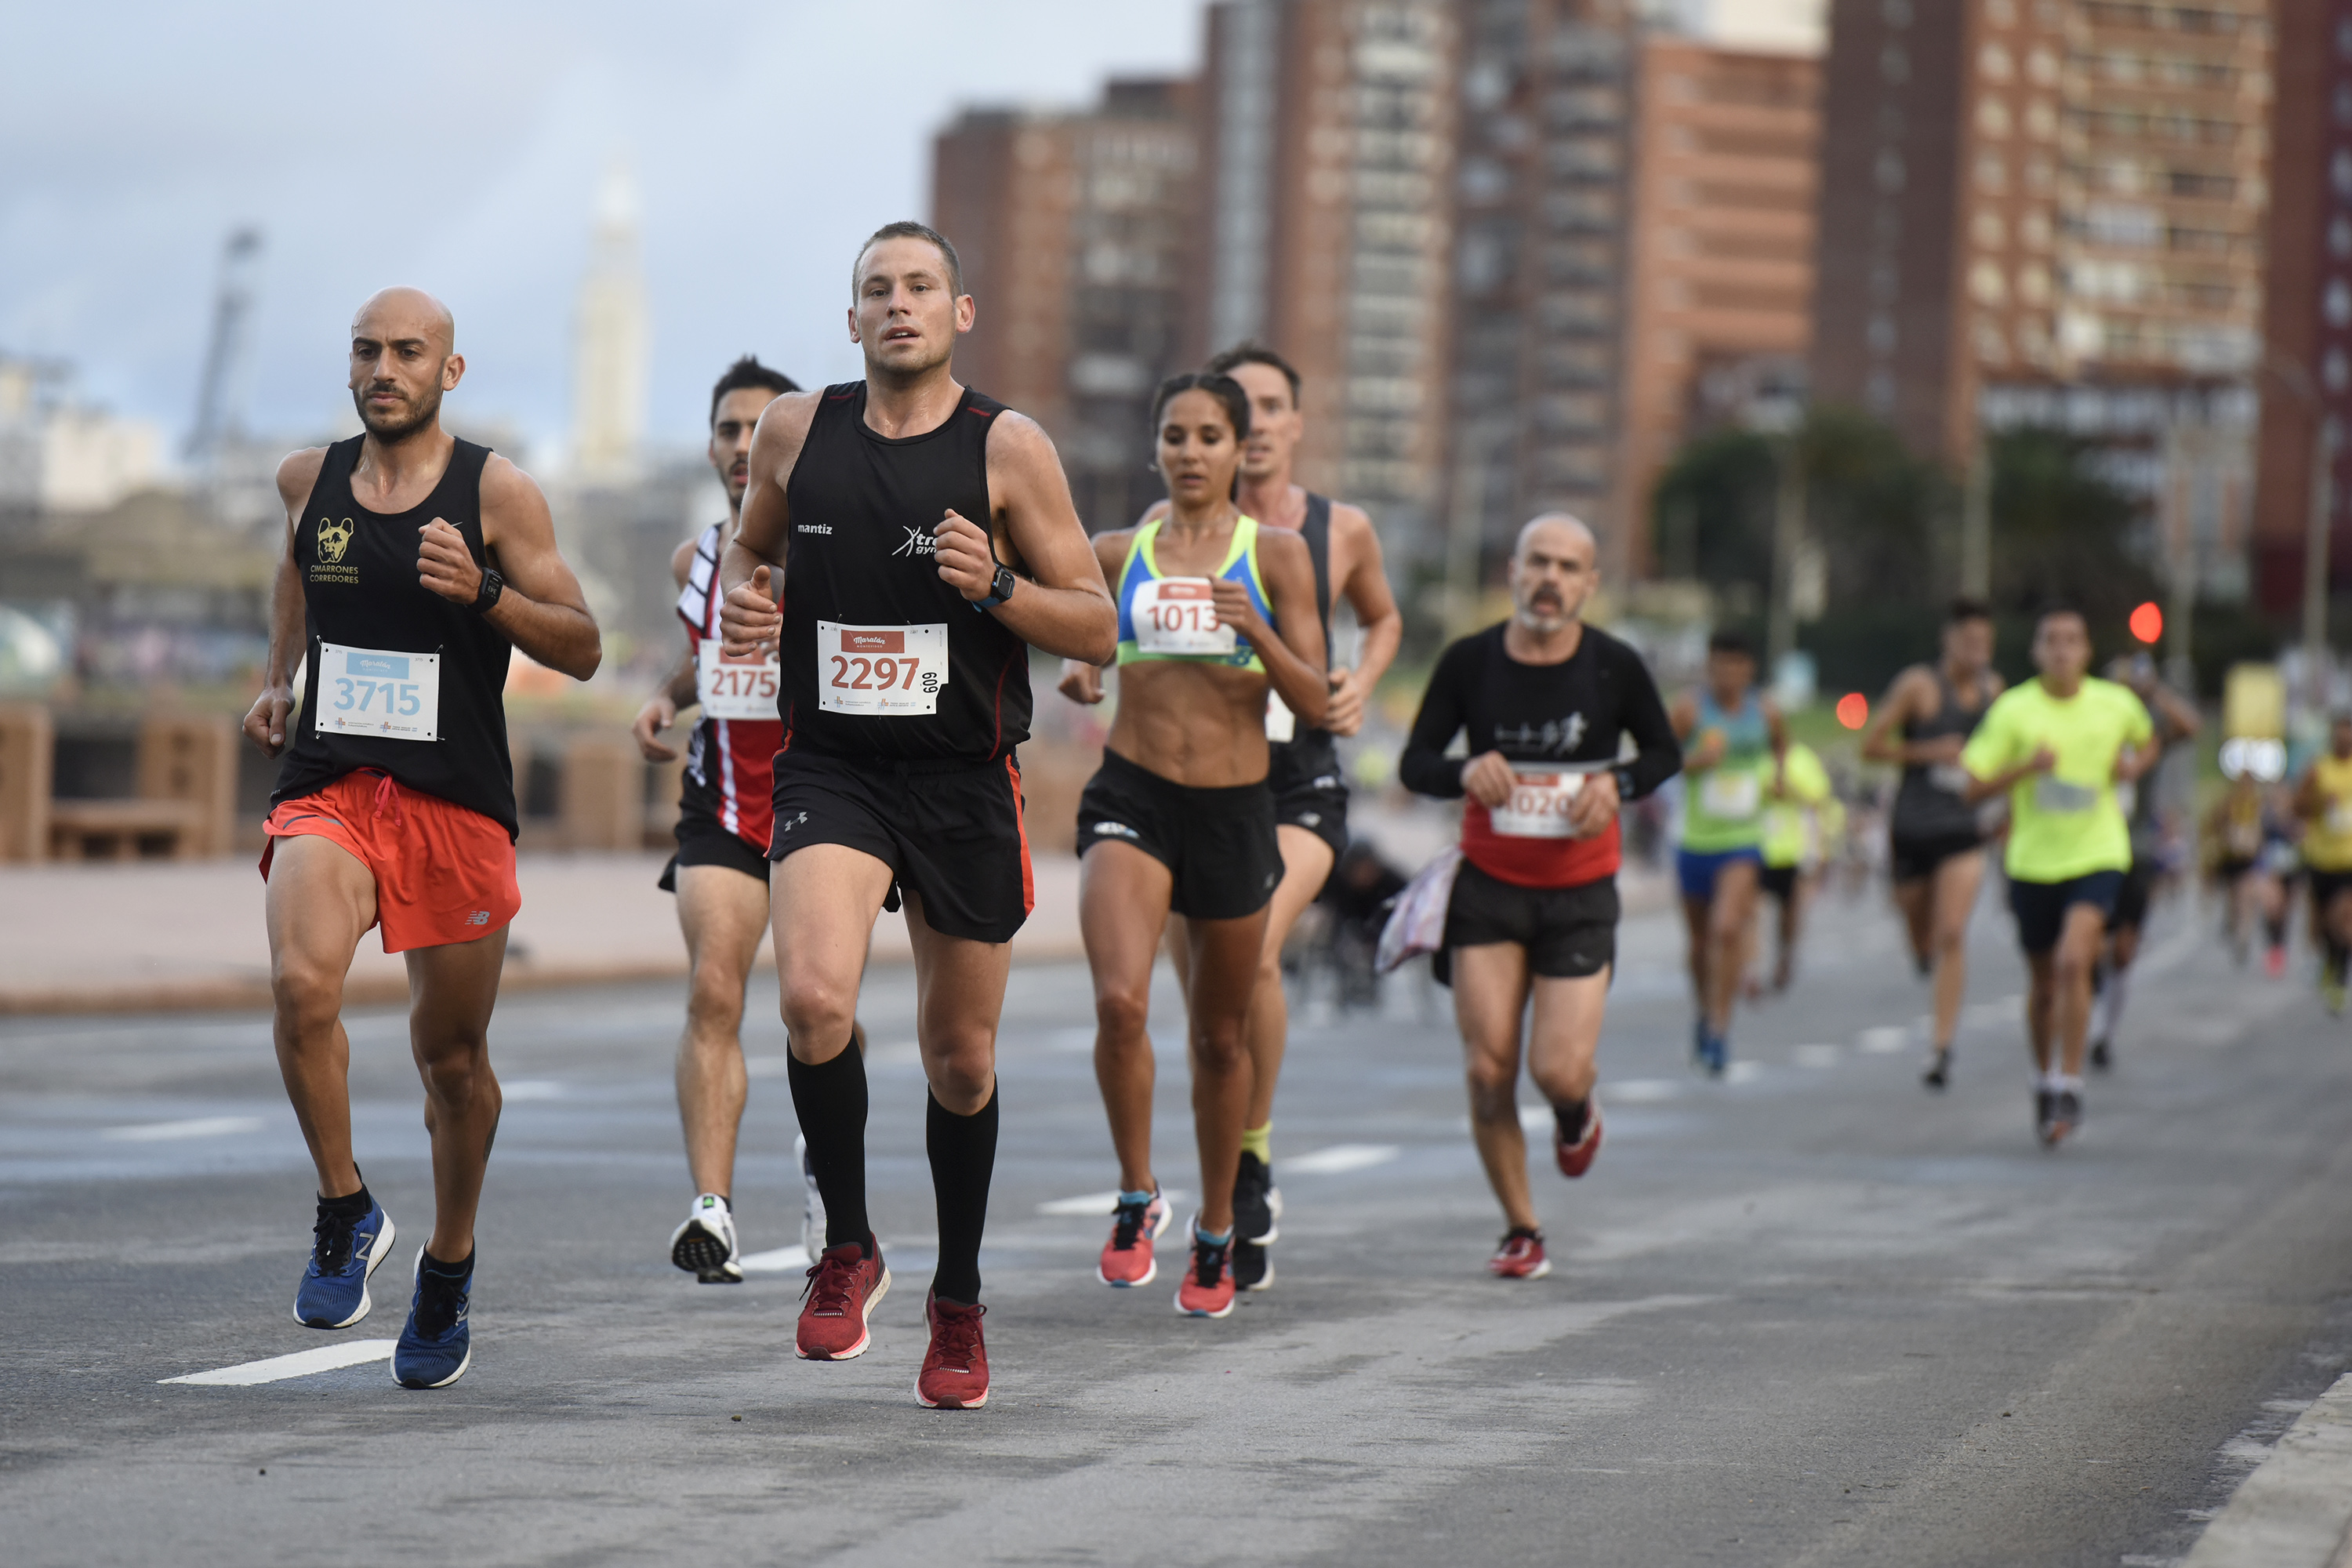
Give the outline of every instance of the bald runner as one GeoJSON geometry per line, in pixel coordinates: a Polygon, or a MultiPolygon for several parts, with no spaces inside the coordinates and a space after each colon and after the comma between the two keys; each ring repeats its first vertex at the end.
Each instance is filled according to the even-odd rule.
{"type": "Polygon", "coordinates": [[[601,663],[601,634],[557,545],[547,503],[534,482],[508,460],[442,430],[439,408],[466,371],[447,308],[415,289],[386,289],[362,305],[350,331],[349,385],[364,434],[288,457],[276,476],[288,522],[287,552],[276,577],[265,688],[244,721],[245,734],[280,764],[263,858],[274,998],[273,1033],[282,1076],[317,1171],[315,1245],[293,1307],[297,1321],[322,1331],[351,1328],[372,1310],[367,1280],[394,1247],[394,1226],[356,1166],[347,1080],[350,1044],[340,1016],[346,973],[364,932],[380,925],[384,952],[404,953],[410,981],[412,1046],[425,1091],[436,1206],[430,1237],[415,1255],[409,1311],[392,1362],[394,1379],[413,1389],[453,1384],[469,1367],[475,1216],[501,1103],[486,1042],[511,921],[520,909],[513,847],[518,817],[501,699],[512,648],[583,681],[601,663]],[[291,682],[308,669],[298,721],[291,682]]]}
{"type": "Polygon", "coordinates": [[[1595,1059],[1614,955],[1621,806],[1654,791],[1681,767],[1681,750],[1650,672],[1631,647],[1582,623],[1580,613],[1599,583],[1594,534],[1580,520],[1555,512],[1524,526],[1507,572],[1514,607],[1510,619],[1451,645],[1438,661],[1401,760],[1402,782],[1420,795],[1465,800],[1461,848],[1436,973],[1452,985],[1464,1047],[1474,1138],[1508,1227],[1487,1268],[1500,1278],[1532,1279],[1550,1270],[1529,1186],[1517,1093],[1523,1039],[1529,1074],[1554,1110],[1553,1162],[1565,1177],[1581,1177],[1596,1158],[1603,1135],[1595,1059]],[[1446,755],[1457,735],[1467,739],[1467,761],[1446,755]]]}

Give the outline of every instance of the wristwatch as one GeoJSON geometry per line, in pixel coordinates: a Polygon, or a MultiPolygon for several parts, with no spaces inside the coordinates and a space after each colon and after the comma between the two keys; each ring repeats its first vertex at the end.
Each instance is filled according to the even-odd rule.
{"type": "Polygon", "coordinates": [[[992,582],[990,596],[974,603],[975,609],[985,611],[1007,602],[1013,593],[1017,579],[1011,567],[999,563],[992,582]]]}
{"type": "Polygon", "coordinates": [[[480,585],[472,607],[476,614],[486,614],[499,601],[506,581],[496,568],[485,566],[482,570],[480,585]]]}

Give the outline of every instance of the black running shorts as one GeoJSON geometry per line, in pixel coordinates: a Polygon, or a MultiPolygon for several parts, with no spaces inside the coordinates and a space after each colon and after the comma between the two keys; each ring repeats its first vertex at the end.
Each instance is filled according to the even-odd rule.
{"type": "Polygon", "coordinates": [[[2312,868],[2308,869],[2311,894],[2315,909],[2324,912],[2337,894],[2352,890],[2352,869],[2324,869],[2312,868]]]}
{"type": "Polygon", "coordinates": [[[884,908],[899,909],[902,891],[919,898],[925,922],[942,935],[988,942],[1008,942],[1024,923],[1034,903],[1034,882],[1023,817],[1018,765],[1011,756],[988,763],[840,758],[793,747],[775,759],[773,837],[768,858],[779,861],[811,845],[837,844],[865,852],[888,866],[896,878],[884,908]]]}
{"type": "Polygon", "coordinates": [[[2136,860],[2125,876],[2106,923],[2106,930],[2111,933],[2126,928],[2137,929],[2145,924],[2152,887],[2159,868],[2153,861],[2136,860]]]}
{"type": "Polygon", "coordinates": [[[1890,835],[1890,868],[1892,880],[1898,883],[1932,877],[1945,860],[1982,847],[1980,837],[1974,830],[1928,835],[1890,835]]]}
{"type": "Polygon", "coordinates": [[[677,892],[676,873],[680,867],[716,864],[767,882],[771,865],[762,852],[724,826],[716,816],[689,800],[682,805],[681,814],[674,831],[679,848],[664,868],[657,885],[664,891],[677,892]]]}
{"type": "Polygon", "coordinates": [[[1776,867],[1766,865],[1759,874],[1759,891],[1785,904],[1794,898],[1800,868],[1794,865],[1776,867]]]}
{"type": "Polygon", "coordinates": [[[1275,795],[1276,825],[1300,827],[1317,835],[1331,847],[1335,861],[1348,847],[1348,792],[1336,751],[1327,736],[1317,742],[1271,745],[1268,786],[1275,795]]]}
{"type": "Polygon", "coordinates": [[[1566,888],[1530,888],[1505,882],[1465,860],[1458,868],[1447,912],[1443,943],[1447,952],[1459,947],[1513,942],[1526,949],[1531,972],[1545,978],[1581,978],[1600,973],[1613,963],[1620,900],[1612,876],[1566,888]]]}
{"type": "Polygon", "coordinates": [[[2021,948],[2027,953],[2038,955],[2052,951],[2058,943],[2068,910],[2078,904],[2095,908],[2104,919],[2112,914],[2126,872],[2115,868],[2086,873],[2064,881],[2047,883],[2011,879],[2009,885],[2010,904],[2016,921],[2021,948]]]}
{"type": "Polygon", "coordinates": [[[1097,845],[1111,841],[1128,843],[1163,863],[1173,876],[1171,911],[1198,920],[1244,918],[1266,907],[1283,874],[1272,794],[1264,781],[1238,786],[1206,788],[1181,785],[1106,749],[1102,767],[1086,786],[1079,804],[1077,846],[1082,856],[1097,845]]]}

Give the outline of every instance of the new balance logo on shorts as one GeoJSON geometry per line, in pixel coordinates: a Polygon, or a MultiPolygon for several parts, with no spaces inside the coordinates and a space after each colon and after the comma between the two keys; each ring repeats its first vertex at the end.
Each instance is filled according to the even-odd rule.
{"type": "Polygon", "coordinates": [[[1096,823],[1094,832],[1098,836],[1117,836],[1131,840],[1139,840],[1139,833],[1125,824],[1108,821],[1096,823]]]}
{"type": "Polygon", "coordinates": [[[467,917],[464,923],[476,926],[486,926],[489,916],[488,910],[478,910],[467,917]]]}

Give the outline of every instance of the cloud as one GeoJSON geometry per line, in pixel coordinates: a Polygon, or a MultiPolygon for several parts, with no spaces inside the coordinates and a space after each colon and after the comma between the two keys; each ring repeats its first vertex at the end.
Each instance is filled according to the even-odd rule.
{"type": "Polygon", "coordinates": [[[399,280],[429,288],[453,306],[470,370],[452,411],[514,423],[534,440],[559,439],[568,420],[569,325],[598,175],[616,156],[629,163],[643,195],[645,254],[653,316],[653,426],[665,440],[698,437],[710,378],[736,353],[751,350],[805,382],[845,379],[858,371],[842,321],[850,251],[879,222],[928,212],[929,139],[964,102],[1087,102],[1106,75],[1194,69],[1200,45],[1199,0],[1021,0],[984,8],[946,0],[859,5],[411,5],[395,12],[284,4],[194,8],[142,0],[114,6],[11,6],[0,39],[0,347],[73,360],[89,395],[179,431],[191,418],[221,237],[245,221],[267,231],[249,423],[291,436],[324,429],[341,415],[341,334],[352,307],[375,287],[399,280]]]}

